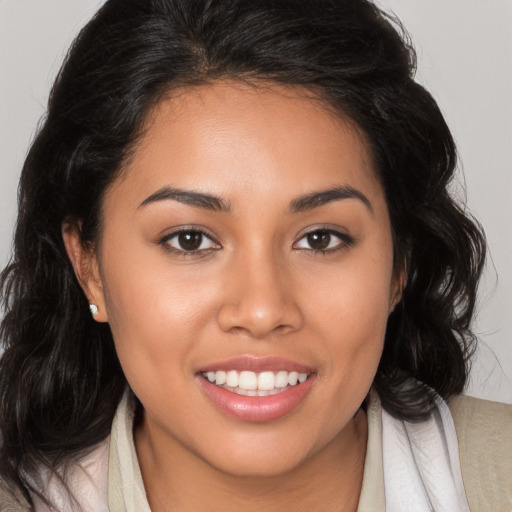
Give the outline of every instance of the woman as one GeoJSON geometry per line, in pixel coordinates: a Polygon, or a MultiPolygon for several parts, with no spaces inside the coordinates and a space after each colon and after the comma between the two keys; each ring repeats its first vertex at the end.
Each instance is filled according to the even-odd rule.
{"type": "Polygon", "coordinates": [[[366,1],[257,2],[109,0],[78,36],[52,91],[47,118],[30,150],[22,174],[14,256],[1,281],[6,313],[1,332],[6,350],[0,364],[3,501],[14,510],[236,510],[454,510],[505,509],[510,498],[510,463],[498,457],[507,450],[506,407],[461,397],[474,340],[469,327],[486,246],[481,230],[446,193],[457,161],[452,137],[432,97],[413,80],[414,53],[383,13],[366,1]],[[479,439],[493,428],[494,451],[479,439]]]}

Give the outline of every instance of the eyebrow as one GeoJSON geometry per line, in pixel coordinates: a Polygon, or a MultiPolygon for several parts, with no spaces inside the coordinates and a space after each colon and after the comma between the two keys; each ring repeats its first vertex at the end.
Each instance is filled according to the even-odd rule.
{"type": "MultiPolygon", "coordinates": [[[[212,211],[229,213],[231,210],[231,204],[218,196],[175,188],[169,187],[163,187],[145,199],[139,206],[139,208],[159,201],[172,200],[188,205],[212,211]]],[[[365,195],[358,190],[348,186],[343,186],[311,193],[297,198],[291,201],[289,208],[291,213],[298,213],[317,208],[334,201],[346,199],[358,199],[365,205],[372,214],[374,213],[371,203],[365,195]]]]}
{"type": "Polygon", "coordinates": [[[317,208],[334,201],[348,199],[359,199],[373,215],[374,211],[372,205],[368,198],[360,191],[349,186],[342,186],[308,194],[294,199],[290,204],[289,209],[291,213],[298,213],[317,208]]]}
{"type": "Polygon", "coordinates": [[[198,192],[169,187],[163,187],[145,199],[139,206],[139,208],[159,201],[172,200],[188,205],[216,212],[229,212],[231,208],[229,203],[217,196],[198,192]]]}

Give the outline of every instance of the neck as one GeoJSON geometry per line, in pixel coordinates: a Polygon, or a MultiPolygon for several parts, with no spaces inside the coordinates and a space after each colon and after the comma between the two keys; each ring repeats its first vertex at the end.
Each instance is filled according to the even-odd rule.
{"type": "Polygon", "coordinates": [[[287,473],[274,476],[254,477],[225,474],[179,445],[173,445],[164,450],[153,434],[146,429],[143,422],[135,431],[135,442],[148,501],[153,512],[222,512],[229,510],[280,512],[291,509],[310,510],[326,512],[356,511],[362,483],[367,437],[367,425],[366,414],[361,410],[331,442],[287,473]]]}

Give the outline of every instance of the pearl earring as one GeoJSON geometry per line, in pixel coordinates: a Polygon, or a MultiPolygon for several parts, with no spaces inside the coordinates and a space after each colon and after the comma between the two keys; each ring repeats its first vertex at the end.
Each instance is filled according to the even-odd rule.
{"type": "Polygon", "coordinates": [[[93,316],[97,315],[98,311],[98,306],[94,304],[90,303],[89,306],[90,311],[93,316]]]}

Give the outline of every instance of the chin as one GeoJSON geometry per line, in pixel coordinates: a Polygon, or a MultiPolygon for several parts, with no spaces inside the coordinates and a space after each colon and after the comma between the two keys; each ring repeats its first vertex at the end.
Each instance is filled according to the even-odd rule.
{"type": "Polygon", "coordinates": [[[304,438],[304,433],[300,433],[300,429],[296,429],[295,434],[288,432],[283,432],[279,435],[279,427],[267,425],[272,430],[265,435],[246,434],[240,438],[230,437],[222,442],[221,438],[217,437],[217,448],[214,452],[210,450],[197,453],[201,458],[213,468],[227,475],[242,478],[274,478],[291,472],[302,466],[316,453],[323,449],[317,447],[317,442],[313,439],[308,440],[304,438]]]}
{"type": "Polygon", "coordinates": [[[291,472],[298,467],[305,461],[296,456],[284,457],[280,454],[275,456],[256,454],[247,457],[224,460],[216,464],[211,464],[213,468],[228,476],[236,478],[244,478],[256,480],[259,479],[276,478],[291,472]]]}

